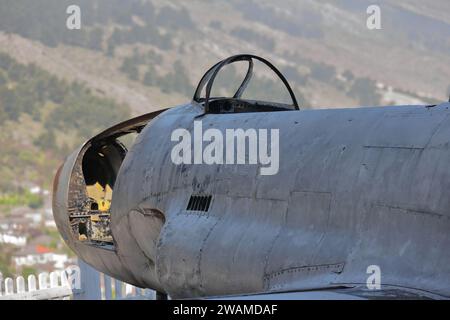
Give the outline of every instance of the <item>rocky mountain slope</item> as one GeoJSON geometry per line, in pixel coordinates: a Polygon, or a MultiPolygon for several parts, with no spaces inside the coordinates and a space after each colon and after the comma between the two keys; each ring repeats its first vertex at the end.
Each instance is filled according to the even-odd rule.
{"type": "MultiPolygon", "coordinates": [[[[307,0],[259,1],[251,0],[177,1],[147,0],[0,0],[0,51],[12,58],[18,64],[25,66],[31,64],[62,82],[82,84],[97,101],[105,107],[114,102],[114,110],[103,107],[104,114],[89,122],[89,130],[76,130],[68,135],[63,126],[71,126],[63,120],[53,122],[54,127],[46,126],[47,113],[53,113],[55,103],[47,99],[38,102],[36,109],[41,118],[24,114],[0,124],[0,138],[21,145],[33,145],[33,153],[60,161],[65,151],[86,137],[87,133],[104,129],[110,122],[101,119],[122,120],[127,117],[127,113],[116,113],[123,106],[131,116],[189,101],[198,80],[210,65],[229,55],[245,52],[263,56],[274,62],[286,75],[293,86],[303,107],[309,108],[418,103],[433,103],[447,99],[450,81],[450,19],[448,15],[450,4],[445,0],[438,0],[425,4],[418,0],[399,3],[393,0],[380,0],[382,30],[369,30],[366,25],[367,8],[372,2],[364,0],[332,0],[320,1],[307,0]],[[74,4],[81,7],[82,30],[67,30],[66,25],[66,8],[74,4]],[[48,147],[34,144],[29,129],[35,127],[40,136],[50,139],[56,135],[58,148],[53,153],[48,147]],[[16,128],[12,137],[11,128],[16,128]]],[[[282,99],[283,89],[269,73],[262,69],[248,93],[254,98],[282,99]]],[[[43,167],[44,159],[41,164],[31,163],[25,166],[35,166],[27,180],[40,184],[49,184],[51,173],[43,167]]],[[[236,68],[224,73],[219,91],[227,90],[230,83],[239,81],[242,70],[236,68]]],[[[18,81],[10,81],[10,71],[5,70],[7,82],[4,88],[11,88],[18,81]]],[[[7,184],[14,171],[11,167],[1,178],[7,184]]],[[[18,150],[3,150],[0,158],[5,158],[18,150]]],[[[30,90],[48,90],[35,84],[30,90]]],[[[0,103],[0,116],[5,104],[0,103]]],[[[73,95],[71,85],[67,96],[73,95]]],[[[81,106],[76,112],[84,113],[81,106]]],[[[5,164],[4,171],[12,164],[5,164]]]]}

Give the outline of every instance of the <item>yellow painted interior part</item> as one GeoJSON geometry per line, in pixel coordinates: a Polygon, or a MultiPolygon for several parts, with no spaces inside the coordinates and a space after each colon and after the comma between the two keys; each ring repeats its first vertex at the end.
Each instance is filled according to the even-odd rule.
{"type": "Polygon", "coordinates": [[[105,192],[102,186],[101,186],[98,182],[93,185],[88,186],[86,187],[87,191],[87,195],[91,198],[97,201],[103,199],[104,199],[105,192]]]}
{"type": "Polygon", "coordinates": [[[91,185],[86,187],[87,191],[87,195],[95,201],[98,205],[98,210],[104,212],[109,210],[111,204],[112,196],[112,190],[110,186],[106,184],[106,188],[103,188],[98,182],[93,185],[91,185]]]}
{"type": "Polygon", "coordinates": [[[96,222],[100,221],[100,216],[98,215],[91,215],[90,217],[91,221],[96,222]]]}
{"type": "Polygon", "coordinates": [[[109,201],[101,200],[98,204],[99,211],[105,212],[109,210],[110,206],[111,203],[109,201]]]}
{"type": "Polygon", "coordinates": [[[113,201],[112,200],[112,195],[113,191],[109,185],[110,184],[107,184],[105,190],[105,195],[104,199],[109,202],[113,201]]]}

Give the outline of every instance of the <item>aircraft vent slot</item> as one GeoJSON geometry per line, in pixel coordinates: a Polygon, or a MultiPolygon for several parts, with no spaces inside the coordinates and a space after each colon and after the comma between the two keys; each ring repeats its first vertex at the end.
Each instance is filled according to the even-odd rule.
{"type": "Polygon", "coordinates": [[[189,211],[200,211],[207,212],[209,209],[212,200],[212,196],[210,195],[192,195],[189,200],[186,210],[189,211]]]}

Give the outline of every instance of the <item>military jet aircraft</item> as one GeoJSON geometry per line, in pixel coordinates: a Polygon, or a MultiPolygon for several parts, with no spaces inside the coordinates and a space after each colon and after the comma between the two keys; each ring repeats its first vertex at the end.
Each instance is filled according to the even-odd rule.
{"type": "Polygon", "coordinates": [[[239,297],[262,294],[311,293],[308,297],[383,299],[422,298],[450,298],[450,104],[373,107],[338,109],[301,110],[293,91],[285,78],[269,61],[257,56],[244,54],[230,57],[214,65],[202,78],[191,103],[144,115],[114,126],[89,140],[72,153],[58,171],[54,183],[53,212],[58,229],[69,246],[81,259],[98,270],[118,279],[140,287],[153,289],[172,298],[239,297]],[[289,104],[243,99],[242,95],[252,77],[254,60],[264,63],[282,80],[293,102],[289,104]],[[246,76],[233,97],[212,97],[211,92],[216,76],[225,66],[238,61],[249,64],[246,76]],[[127,149],[121,139],[128,134],[137,134],[134,144],[127,149]]]}

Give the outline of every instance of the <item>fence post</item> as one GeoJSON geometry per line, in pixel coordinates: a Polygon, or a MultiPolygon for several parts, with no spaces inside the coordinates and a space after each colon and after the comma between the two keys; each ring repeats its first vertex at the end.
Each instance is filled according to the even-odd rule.
{"type": "Polygon", "coordinates": [[[127,283],[125,285],[125,297],[133,296],[133,286],[127,283]]]}
{"type": "Polygon", "coordinates": [[[115,299],[119,299],[122,298],[122,282],[118,280],[115,280],[115,299]]]}
{"type": "Polygon", "coordinates": [[[49,288],[48,287],[48,273],[43,272],[45,273],[41,273],[38,275],[39,289],[40,290],[49,288]]]}
{"type": "Polygon", "coordinates": [[[63,273],[62,279],[62,283],[64,283],[64,285],[68,285],[72,290],[75,293],[79,293],[75,291],[80,291],[82,290],[81,285],[81,271],[79,266],[72,265],[67,268],[66,269],[63,273]]]}
{"type": "Polygon", "coordinates": [[[14,294],[14,283],[12,278],[6,278],[5,281],[5,295],[10,295],[14,294]]]}
{"type": "Polygon", "coordinates": [[[27,292],[26,291],[25,286],[25,281],[23,277],[21,276],[20,276],[16,278],[16,291],[18,294],[27,292]]]}
{"type": "Polygon", "coordinates": [[[112,298],[112,284],[111,277],[104,275],[104,279],[105,293],[105,300],[111,300],[112,298]]]}
{"type": "Polygon", "coordinates": [[[81,279],[81,285],[82,291],[74,294],[74,299],[79,300],[101,300],[100,276],[99,272],[94,269],[81,260],[79,260],[80,273],[81,279]]]}
{"type": "Polygon", "coordinates": [[[36,279],[35,275],[29,275],[28,278],[28,291],[31,292],[35,291],[37,290],[37,286],[36,279]]]}
{"type": "Polygon", "coordinates": [[[148,289],[145,289],[145,293],[144,295],[150,300],[156,300],[156,291],[148,289]]]}
{"type": "Polygon", "coordinates": [[[57,272],[51,272],[50,275],[50,288],[53,288],[58,287],[59,279],[58,280],[59,276],[59,273],[57,272]]]}

